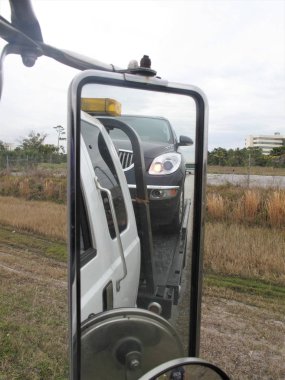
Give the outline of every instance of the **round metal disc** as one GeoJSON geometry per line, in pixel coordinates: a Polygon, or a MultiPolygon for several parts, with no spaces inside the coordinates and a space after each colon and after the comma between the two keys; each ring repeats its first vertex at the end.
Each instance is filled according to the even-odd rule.
{"type": "Polygon", "coordinates": [[[151,312],[141,309],[129,308],[111,310],[93,317],[84,322],[81,333],[81,376],[82,380],[96,379],[105,380],[115,379],[120,380],[131,379],[137,379],[151,369],[169,360],[183,356],[184,352],[180,339],[173,327],[165,320],[161,317],[151,312]]]}

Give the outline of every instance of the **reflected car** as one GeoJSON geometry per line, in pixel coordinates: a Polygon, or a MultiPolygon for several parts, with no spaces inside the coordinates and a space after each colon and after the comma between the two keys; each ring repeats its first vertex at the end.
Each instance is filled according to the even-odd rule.
{"type": "MultiPolygon", "coordinates": [[[[146,172],[145,176],[150,204],[150,210],[151,222],[153,227],[162,226],[168,226],[169,230],[174,232],[179,230],[182,222],[184,203],[184,185],[186,173],[185,162],[183,156],[177,149],[181,146],[188,146],[193,144],[192,139],[186,136],[180,136],[179,141],[170,123],[166,118],[158,117],[124,115],[115,118],[131,126],[137,133],[141,140],[144,155],[146,172]]],[[[133,201],[136,197],[136,186],[132,146],[126,134],[119,129],[114,128],[109,130],[110,136],[117,150],[125,174],[133,201]]]]}

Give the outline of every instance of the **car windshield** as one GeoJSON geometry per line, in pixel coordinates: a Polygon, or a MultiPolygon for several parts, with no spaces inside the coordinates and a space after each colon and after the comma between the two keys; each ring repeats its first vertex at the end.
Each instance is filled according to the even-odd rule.
{"type": "MultiPolygon", "coordinates": [[[[143,141],[153,142],[170,143],[174,143],[173,134],[169,122],[165,119],[161,118],[143,117],[139,117],[130,116],[126,117],[119,117],[118,119],[125,122],[133,128],[138,134],[143,141]]],[[[114,140],[127,140],[128,138],[126,134],[120,130],[115,128],[110,131],[110,137],[114,140]]]]}

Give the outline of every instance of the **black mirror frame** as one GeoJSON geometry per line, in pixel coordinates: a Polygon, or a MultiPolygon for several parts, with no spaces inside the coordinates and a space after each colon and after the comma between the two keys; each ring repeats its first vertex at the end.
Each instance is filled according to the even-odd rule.
{"type": "Polygon", "coordinates": [[[172,360],[161,365],[155,368],[144,375],[139,379],[137,380],[155,380],[160,376],[176,367],[181,366],[196,366],[201,365],[199,366],[203,367],[211,369],[221,377],[221,380],[230,380],[229,376],[221,369],[215,365],[212,364],[204,360],[194,357],[190,357],[192,358],[185,357],[187,358],[181,358],[172,360]]]}
{"type": "Polygon", "coordinates": [[[195,102],[196,106],[196,129],[195,152],[194,203],[192,251],[190,308],[191,314],[189,329],[189,357],[199,357],[201,309],[204,232],[203,226],[204,222],[207,147],[208,106],[206,97],[202,91],[196,87],[173,83],[156,78],[150,78],[127,74],[110,73],[94,70],[86,70],[75,77],[70,85],[68,99],[68,222],[69,280],[69,307],[70,319],[69,323],[70,333],[70,379],[75,380],[80,380],[80,317],[81,313],[80,302],[80,258],[75,252],[79,252],[80,242],[79,229],[80,181],[80,126],[81,92],[84,85],[93,83],[167,93],[190,96],[195,102]]]}

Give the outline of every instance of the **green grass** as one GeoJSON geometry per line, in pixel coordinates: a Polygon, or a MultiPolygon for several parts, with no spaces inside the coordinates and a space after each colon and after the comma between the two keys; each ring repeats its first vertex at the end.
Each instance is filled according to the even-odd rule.
{"type": "Polygon", "coordinates": [[[204,280],[206,285],[208,286],[223,287],[231,289],[241,293],[245,293],[250,294],[277,299],[285,305],[285,287],[272,284],[258,280],[238,277],[226,276],[219,275],[215,274],[207,274],[204,280]]]}
{"type": "Polygon", "coordinates": [[[46,286],[31,279],[24,279],[1,271],[1,278],[0,287],[1,293],[0,306],[0,339],[1,343],[0,352],[0,380],[18,379],[25,380],[67,379],[68,367],[67,324],[67,312],[66,289],[46,286]]]}
{"type": "Polygon", "coordinates": [[[52,241],[36,235],[23,232],[16,231],[8,227],[0,226],[0,240],[1,244],[3,244],[22,249],[27,249],[30,251],[40,251],[43,256],[58,260],[58,261],[65,262],[67,261],[67,247],[65,242],[57,241],[52,241]]]}
{"type": "Polygon", "coordinates": [[[283,319],[285,312],[285,287],[281,285],[278,285],[255,279],[245,278],[208,273],[206,273],[203,278],[203,294],[226,299],[230,301],[233,300],[249,305],[262,309],[270,311],[274,315],[278,316],[283,319]]]}
{"type": "MultiPolygon", "coordinates": [[[[242,174],[247,175],[248,173],[248,167],[241,167],[219,166],[212,166],[208,165],[207,168],[207,172],[211,174],[242,174]]],[[[258,166],[252,166],[250,169],[250,174],[253,175],[279,176],[284,176],[285,174],[285,168],[262,167],[258,166]]]]}
{"type": "Polygon", "coordinates": [[[66,242],[50,241],[41,237],[5,228],[0,226],[1,257],[0,278],[0,380],[7,380],[62,380],[68,378],[68,326],[67,297],[66,242]]]}

